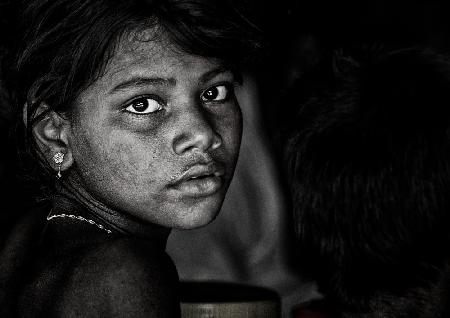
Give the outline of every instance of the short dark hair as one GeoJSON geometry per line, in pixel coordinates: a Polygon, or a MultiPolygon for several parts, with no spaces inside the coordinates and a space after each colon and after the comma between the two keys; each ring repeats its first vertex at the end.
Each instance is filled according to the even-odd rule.
{"type": "Polygon", "coordinates": [[[36,153],[36,146],[31,135],[31,129],[34,123],[40,120],[45,114],[36,114],[36,110],[43,100],[49,105],[50,109],[62,113],[67,112],[80,92],[96,80],[103,72],[120,38],[129,31],[158,27],[155,37],[162,33],[169,38],[178,49],[186,53],[221,60],[232,68],[239,68],[256,57],[261,45],[259,30],[240,12],[243,12],[230,1],[210,0],[29,0],[24,2],[23,16],[19,20],[23,22],[19,28],[23,36],[19,42],[15,73],[16,101],[18,117],[21,116],[23,105],[27,105],[27,128],[25,137],[27,153],[36,153]]]}
{"type": "MultiPolygon", "coordinates": [[[[367,55],[358,59],[340,54],[335,56],[330,79],[316,86],[316,92],[300,108],[291,128],[285,151],[288,166],[287,170],[292,192],[300,261],[324,290],[344,299],[364,299],[381,290],[400,291],[407,286],[424,285],[448,257],[450,201],[450,60],[431,51],[415,48],[367,55]]],[[[291,95],[290,102],[296,103],[295,95],[291,95]]]]}

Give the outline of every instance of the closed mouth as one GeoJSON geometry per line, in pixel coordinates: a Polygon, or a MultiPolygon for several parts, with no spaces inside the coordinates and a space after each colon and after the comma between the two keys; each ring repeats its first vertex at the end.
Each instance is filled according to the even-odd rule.
{"type": "Polygon", "coordinates": [[[223,165],[215,162],[210,162],[206,164],[197,164],[192,166],[185,171],[174,183],[174,185],[182,182],[191,180],[202,179],[210,177],[222,177],[224,174],[224,169],[223,165]]]}
{"type": "Polygon", "coordinates": [[[210,162],[206,164],[197,164],[190,167],[178,178],[170,186],[186,195],[193,196],[207,196],[215,193],[223,186],[223,177],[225,173],[225,169],[223,165],[215,162],[210,162]]]}

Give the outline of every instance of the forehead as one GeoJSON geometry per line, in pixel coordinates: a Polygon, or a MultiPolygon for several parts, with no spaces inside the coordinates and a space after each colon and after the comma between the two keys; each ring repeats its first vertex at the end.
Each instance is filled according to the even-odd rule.
{"type": "Polygon", "coordinates": [[[222,63],[217,59],[209,58],[191,55],[184,52],[175,45],[173,43],[164,32],[160,32],[157,28],[131,32],[124,35],[119,41],[113,55],[107,65],[104,75],[113,81],[123,79],[123,76],[142,75],[142,73],[161,76],[171,74],[176,76],[178,72],[188,70],[195,73],[196,69],[200,72],[206,69],[214,67],[222,63]]]}

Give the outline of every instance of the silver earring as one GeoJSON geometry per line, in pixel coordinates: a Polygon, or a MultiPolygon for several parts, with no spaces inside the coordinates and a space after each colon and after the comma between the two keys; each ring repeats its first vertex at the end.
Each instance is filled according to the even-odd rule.
{"type": "Polygon", "coordinates": [[[53,161],[58,165],[58,172],[56,176],[59,180],[60,179],[62,175],[61,174],[61,165],[64,159],[65,154],[61,152],[56,152],[53,157],[53,161]]]}

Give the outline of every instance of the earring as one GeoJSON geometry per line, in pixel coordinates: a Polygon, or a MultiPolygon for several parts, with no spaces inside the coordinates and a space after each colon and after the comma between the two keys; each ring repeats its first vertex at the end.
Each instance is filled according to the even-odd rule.
{"type": "Polygon", "coordinates": [[[53,161],[58,165],[58,172],[56,177],[59,179],[60,179],[62,175],[61,174],[61,165],[64,159],[64,156],[65,154],[61,152],[56,152],[53,157],[53,161]]]}

